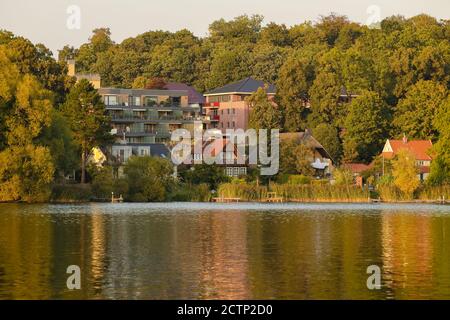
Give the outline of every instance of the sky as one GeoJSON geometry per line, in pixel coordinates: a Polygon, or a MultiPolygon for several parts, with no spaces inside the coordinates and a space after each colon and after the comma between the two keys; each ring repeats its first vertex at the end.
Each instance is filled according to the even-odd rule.
{"type": "Polygon", "coordinates": [[[283,23],[289,26],[301,23],[307,20],[315,21],[321,15],[326,15],[332,12],[347,15],[350,20],[366,24],[396,14],[408,17],[421,13],[426,13],[439,19],[450,19],[450,0],[284,0],[124,0],[0,0],[0,29],[5,29],[29,39],[35,43],[43,43],[55,53],[66,44],[77,47],[88,41],[92,30],[99,27],[110,27],[113,41],[120,42],[124,39],[151,30],[164,30],[175,31],[186,28],[190,30],[196,35],[202,37],[207,35],[209,23],[222,18],[228,20],[243,14],[262,14],[265,18],[264,23],[272,22],[283,23]]]}

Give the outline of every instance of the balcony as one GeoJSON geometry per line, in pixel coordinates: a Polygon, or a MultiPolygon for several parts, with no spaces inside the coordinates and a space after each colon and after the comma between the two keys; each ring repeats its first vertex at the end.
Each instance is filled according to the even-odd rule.
{"type": "Polygon", "coordinates": [[[213,109],[218,109],[220,107],[220,103],[218,102],[212,102],[210,103],[206,103],[204,104],[204,108],[213,109]]]}
{"type": "Polygon", "coordinates": [[[158,116],[160,117],[152,116],[135,116],[115,115],[111,115],[111,120],[114,121],[137,122],[143,121],[156,122],[163,122],[178,121],[176,122],[185,121],[203,121],[208,120],[204,117],[200,116],[194,117],[196,116],[158,116]]]}
{"type": "Polygon", "coordinates": [[[171,135],[171,131],[167,130],[151,130],[135,131],[129,130],[131,131],[123,130],[119,130],[118,128],[116,135],[122,138],[125,133],[125,137],[136,137],[155,136],[169,136],[171,135]]]}

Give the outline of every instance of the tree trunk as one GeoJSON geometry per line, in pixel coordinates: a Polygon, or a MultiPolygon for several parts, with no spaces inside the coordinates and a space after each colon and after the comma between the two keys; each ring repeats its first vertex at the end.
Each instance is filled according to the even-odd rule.
{"type": "Polygon", "coordinates": [[[86,148],[84,142],[82,145],[82,151],[81,168],[81,183],[84,184],[86,179],[85,175],[86,167],[86,148]]]}

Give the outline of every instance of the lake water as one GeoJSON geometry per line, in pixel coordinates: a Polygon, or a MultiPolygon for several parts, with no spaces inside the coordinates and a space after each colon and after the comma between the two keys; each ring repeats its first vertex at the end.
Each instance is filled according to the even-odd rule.
{"type": "Polygon", "coordinates": [[[339,204],[227,204],[191,203],[131,204],[43,205],[0,204],[0,299],[214,299],[375,299],[450,298],[450,206],[431,205],[339,204]],[[81,269],[81,290],[69,291],[66,286],[68,265],[78,265],[81,269]],[[370,264],[381,267],[381,290],[367,289],[367,268],[370,264]]]}

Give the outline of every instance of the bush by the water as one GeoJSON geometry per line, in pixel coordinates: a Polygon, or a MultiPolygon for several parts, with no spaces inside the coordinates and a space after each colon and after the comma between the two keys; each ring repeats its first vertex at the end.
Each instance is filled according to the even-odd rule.
{"type": "Polygon", "coordinates": [[[61,184],[59,185],[55,185],[52,187],[51,200],[53,202],[85,202],[90,201],[93,196],[92,191],[91,185],[87,184],[61,184]]]}
{"type": "Polygon", "coordinates": [[[174,185],[168,195],[168,201],[178,201],[187,202],[191,201],[198,202],[205,202],[210,201],[211,193],[208,184],[204,183],[198,185],[182,184],[178,184],[174,185]]]}

